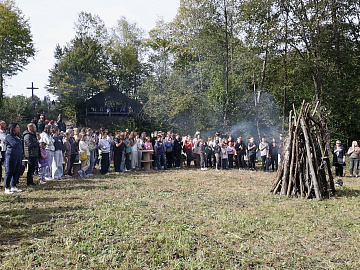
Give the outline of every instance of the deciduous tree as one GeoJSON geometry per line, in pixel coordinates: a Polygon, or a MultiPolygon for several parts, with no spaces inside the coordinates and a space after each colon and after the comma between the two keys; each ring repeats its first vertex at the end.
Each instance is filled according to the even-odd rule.
{"type": "Polygon", "coordinates": [[[29,24],[20,10],[16,7],[14,2],[9,0],[0,0],[0,104],[3,97],[3,86],[5,77],[11,77],[17,74],[18,72],[23,70],[28,63],[28,58],[35,56],[35,50],[29,24]]]}

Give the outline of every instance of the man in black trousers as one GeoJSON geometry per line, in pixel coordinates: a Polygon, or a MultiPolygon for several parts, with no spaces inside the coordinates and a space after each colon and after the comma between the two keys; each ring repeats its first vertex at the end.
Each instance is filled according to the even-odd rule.
{"type": "Polygon", "coordinates": [[[23,134],[24,136],[24,155],[28,162],[27,181],[27,185],[30,186],[35,186],[35,184],[33,181],[33,175],[38,161],[40,149],[39,147],[39,143],[36,137],[36,131],[37,129],[35,124],[31,123],[27,125],[27,130],[25,130],[23,134]]]}

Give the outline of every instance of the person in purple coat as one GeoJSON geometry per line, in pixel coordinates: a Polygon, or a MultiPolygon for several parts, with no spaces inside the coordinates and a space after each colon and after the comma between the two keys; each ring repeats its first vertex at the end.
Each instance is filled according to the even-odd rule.
{"type": "Polygon", "coordinates": [[[38,175],[40,184],[44,184],[46,183],[45,178],[47,167],[49,166],[49,162],[48,155],[46,151],[46,143],[44,142],[40,142],[40,156],[38,162],[38,166],[39,170],[38,175]]]}

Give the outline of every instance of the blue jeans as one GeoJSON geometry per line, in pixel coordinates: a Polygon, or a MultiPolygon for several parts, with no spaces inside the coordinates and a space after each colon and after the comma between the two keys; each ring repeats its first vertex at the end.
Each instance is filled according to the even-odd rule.
{"type": "Polygon", "coordinates": [[[164,166],[164,169],[167,169],[166,160],[165,153],[159,153],[161,154],[157,154],[157,169],[159,170],[161,169],[161,165],[163,162],[164,166]]]}
{"type": "Polygon", "coordinates": [[[18,179],[19,175],[19,171],[21,164],[22,160],[22,156],[10,155],[6,155],[5,158],[5,173],[4,182],[5,188],[15,187],[17,184],[18,179]]]}
{"type": "Polygon", "coordinates": [[[85,173],[88,174],[92,173],[93,168],[95,163],[95,154],[94,152],[96,151],[92,150],[91,149],[89,157],[90,161],[90,165],[88,169],[87,169],[85,173]]]}

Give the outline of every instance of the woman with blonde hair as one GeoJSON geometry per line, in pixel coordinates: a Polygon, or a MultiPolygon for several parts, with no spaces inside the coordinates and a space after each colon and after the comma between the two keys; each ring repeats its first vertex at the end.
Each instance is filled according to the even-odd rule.
{"type": "Polygon", "coordinates": [[[354,176],[353,175],[353,170],[355,169],[356,178],[357,176],[358,178],[358,173],[359,159],[360,149],[358,146],[358,145],[357,141],[353,141],[352,144],[352,145],[348,150],[347,154],[350,155],[349,162],[350,177],[354,176]]]}
{"type": "Polygon", "coordinates": [[[76,143],[79,139],[79,133],[78,128],[74,128],[73,131],[73,138],[74,136],[76,143]]]}
{"type": "Polygon", "coordinates": [[[89,146],[86,140],[87,137],[86,134],[82,134],[80,135],[79,146],[79,154],[81,162],[81,168],[78,172],[79,176],[82,177],[87,177],[86,172],[90,165],[90,155],[89,146]],[[86,158],[87,159],[81,160],[81,156],[84,155],[83,153],[86,153],[86,158]]]}

